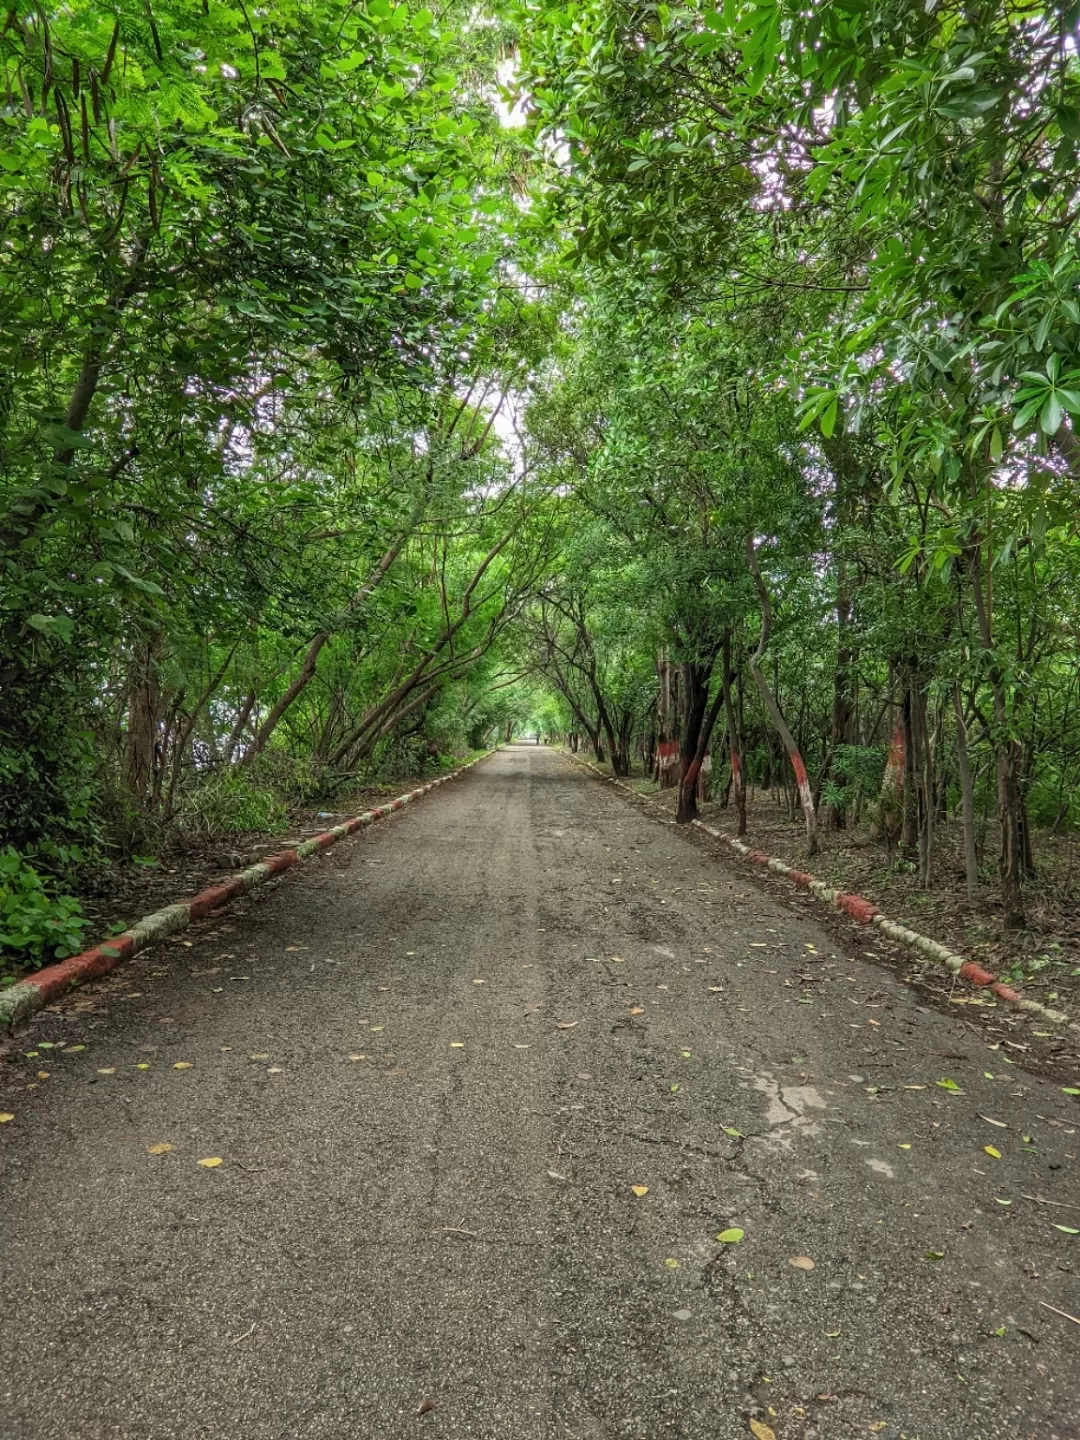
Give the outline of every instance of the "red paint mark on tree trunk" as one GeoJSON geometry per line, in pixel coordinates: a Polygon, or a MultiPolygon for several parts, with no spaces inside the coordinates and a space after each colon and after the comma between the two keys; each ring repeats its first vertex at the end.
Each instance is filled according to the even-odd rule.
{"type": "Polygon", "coordinates": [[[797,782],[801,791],[808,783],[808,778],[804,763],[800,754],[798,751],[794,751],[791,756],[791,762],[797,782]]]}

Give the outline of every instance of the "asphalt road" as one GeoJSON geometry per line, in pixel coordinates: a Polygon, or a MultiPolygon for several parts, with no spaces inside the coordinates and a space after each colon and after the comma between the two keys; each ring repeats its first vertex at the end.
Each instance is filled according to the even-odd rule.
{"type": "Polygon", "coordinates": [[[1079,1184],[1080,1102],[1022,1069],[1022,1052],[994,1051],[956,1014],[927,1010],[896,974],[864,957],[876,937],[819,924],[758,887],[739,862],[710,855],[547,749],[514,745],[450,786],[39,1017],[18,1038],[0,1074],[0,1220],[0,1435],[10,1440],[678,1440],[848,1440],[1080,1440],[1080,1325],[1045,1306],[1080,1316],[1080,1233],[1079,1184]]]}

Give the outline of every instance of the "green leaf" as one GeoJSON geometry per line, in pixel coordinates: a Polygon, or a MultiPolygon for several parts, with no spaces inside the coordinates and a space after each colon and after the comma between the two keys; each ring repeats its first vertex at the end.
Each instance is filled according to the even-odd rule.
{"type": "Polygon", "coordinates": [[[1050,436],[1055,435],[1061,424],[1062,418],[1062,406],[1056,391],[1051,391],[1048,395],[1040,415],[1040,425],[1043,433],[1050,436]]]}
{"type": "Polygon", "coordinates": [[[725,1230],[716,1235],[716,1241],[726,1244],[732,1244],[740,1242],[744,1238],[745,1232],[742,1228],[734,1227],[725,1230]]]}

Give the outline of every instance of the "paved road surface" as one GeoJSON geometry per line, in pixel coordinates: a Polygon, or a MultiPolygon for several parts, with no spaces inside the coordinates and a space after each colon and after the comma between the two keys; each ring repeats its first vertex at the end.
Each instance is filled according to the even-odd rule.
{"type": "Polygon", "coordinates": [[[0,1436],[21,1440],[746,1440],[753,1420],[781,1440],[1079,1440],[1080,1327],[1037,1302],[1080,1315],[1080,1234],[1080,1210],[1036,1205],[1024,1193],[1077,1206],[1078,1103],[988,1048],[956,1015],[926,1011],[891,972],[857,956],[874,942],[856,929],[832,931],[760,890],[738,863],[709,855],[552,752],[515,745],[429,799],[286,878],[257,900],[140,959],[24,1030],[0,1079],[2,1175],[0,1436]]]}

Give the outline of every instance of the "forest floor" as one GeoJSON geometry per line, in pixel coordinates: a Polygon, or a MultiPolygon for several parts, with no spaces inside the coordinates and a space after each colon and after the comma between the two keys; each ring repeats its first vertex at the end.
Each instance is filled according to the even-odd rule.
{"type": "MultiPolygon", "coordinates": [[[[892,918],[974,960],[1027,995],[1065,1013],[1080,1024],[1080,836],[1036,832],[1033,844],[1039,873],[1026,885],[1027,927],[1020,931],[1003,931],[996,884],[994,825],[988,824],[984,838],[983,885],[976,905],[967,899],[961,837],[957,824],[939,825],[936,841],[936,879],[932,891],[919,889],[913,863],[888,854],[882,842],[861,829],[819,830],[819,852],[811,862],[805,859],[805,829],[800,815],[789,817],[783,791],[754,791],[748,796],[746,841],[759,850],[805,868],[830,885],[866,897],[892,918]]],[[[638,773],[626,781],[658,811],[675,811],[675,791],[661,791],[638,773]]],[[[725,833],[735,834],[735,812],[713,799],[701,806],[700,817],[725,833]]],[[[987,998],[975,995],[967,1003],[982,1004],[987,998]]],[[[610,765],[598,767],[610,774],[610,765]]]]}
{"type": "MultiPolygon", "coordinates": [[[[4,1177],[4,1262],[0,1269],[0,1427],[6,1440],[358,1440],[1042,1440],[1080,1440],[1080,1099],[970,1024],[963,1009],[927,1006],[899,974],[862,956],[813,909],[780,898],[749,865],[666,824],[549,749],[509,745],[460,780],[38,1013],[0,1056],[0,1154],[4,1177]]],[[[1024,1034],[1028,1017],[1000,1019],[1024,1034]]]]}
{"type": "Polygon", "coordinates": [[[85,936],[88,945],[133,924],[143,916],[218,883],[235,872],[391,799],[420,783],[456,769],[479,752],[469,752],[458,757],[443,757],[442,763],[415,775],[400,775],[379,784],[359,785],[340,792],[332,801],[291,807],[286,826],[274,832],[250,830],[210,834],[177,826],[165,832],[152,858],[119,860],[87,870],[78,897],[90,924],[85,936]]]}

